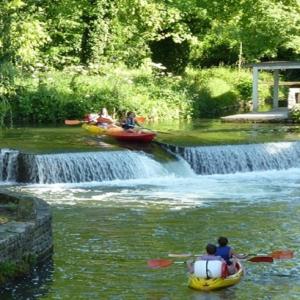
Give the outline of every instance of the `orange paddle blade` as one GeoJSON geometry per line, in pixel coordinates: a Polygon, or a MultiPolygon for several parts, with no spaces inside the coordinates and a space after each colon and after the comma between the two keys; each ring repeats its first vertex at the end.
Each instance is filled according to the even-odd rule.
{"type": "Polygon", "coordinates": [[[135,116],[135,121],[142,124],[143,123],[145,122],[146,118],[142,116],[137,116],[136,118],[135,116]]]}
{"type": "Polygon", "coordinates": [[[248,261],[253,262],[263,262],[272,263],[273,261],[273,257],[269,256],[256,256],[254,257],[253,257],[249,259],[248,260],[248,261]]]}
{"type": "Polygon", "coordinates": [[[82,123],[82,121],[78,120],[66,120],[64,121],[65,125],[77,125],[82,123]]]}
{"type": "Polygon", "coordinates": [[[149,268],[154,268],[152,269],[161,268],[167,267],[173,264],[173,261],[168,259],[150,259],[152,260],[148,260],[147,264],[149,268]]]}
{"type": "Polygon", "coordinates": [[[294,257],[294,254],[292,250],[275,250],[277,251],[273,251],[271,255],[273,257],[271,258],[278,259],[289,259],[294,257]]]}

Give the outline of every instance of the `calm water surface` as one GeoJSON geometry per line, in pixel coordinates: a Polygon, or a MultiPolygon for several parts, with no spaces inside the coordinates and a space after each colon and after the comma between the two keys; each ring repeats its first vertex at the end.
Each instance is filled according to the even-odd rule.
{"type": "MultiPolygon", "coordinates": [[[[300,207],[300,169],[295,168],[287,170],[204,176],[197,176],[192,171],[181,176],[177,174],[154,178],[73,184],[31,185],[5,186],[5,188],[40,197],[50,203],[53,213],[53,223],[55,250],[53,261],[24,281],[2,292],[0,299],[107,299],[111,300],[140,299],[158,300],[181,299],[201,300],[206,299],[300,299],[300,261],[299,257],[300,229],[299,219],[300,207]],[[168,268],[154,270],[147,268],[147,260],[154,258],[167,258],[168,253],[201,253],[207,242],[214,242],[220,234],[227,236],[235,250],[240,253],[267,253],[277,249],[291,249],[295,251],[295,258],[288,260],[277,260],[273,264],[244,262],[246,269],[246,275],[239,285],[225,290],[209,293],[196,292],[187,288],[187,273],[182,258],[168,268]]],[[[297,139],[297,128],[292,133],[275,125],[274,129],[263,125],[253,129],[252,125],[244,130],[245,135],[263,138],[267,136],[276,140],[279,131],[283,140],[297,139]]],[[[66,135],[69,143],[75,139],[69,148],[85,150],[91,147],[102,147],[99,142],[72,128],[56,134],[57,140],[66,135]],[[73,134],[71,138],[68,134],[68,130],[73,134]]],[[[29,133],[23,141],[23,149],[45,151],[50,144],[46,138],[44,143],[36,136],[35,143],[29,133]],[[31,140],[36,145],[40,144],[40,149],[26,143],[31,140]]],[[[7,147],[14,143],[21,146],[22,142],[8,135],[1,143],[7,147]]],[[[67,142],[55,143],[51,150],[68,149],[67,142]]],[[[161,135],[162,139],[170,139],[174,136],[166,133],[161,135]]],[[[234,134],[233,126],[228,132],[230,139],[234,134]]],[[[224,131],[217,136],[223,136],[222,144],[225,140],[224,131]]],[[[216,131],[213,126],[205,129],[216,131]]],[[[237,131],[235,136],[244,135],[237,131]]],[[[166,126],[160,130],[169,130],[166,126]]]]}
{"type": "MultiPolygon", "coordinates": [[[[260,124],[238,123],[223,123],[217,120],[199,120],[191,122],[178,122],[174,121],[156,124],[145,124],[145,127],[154,129],[157,133],[156,141],[186,146],[191,145],[239,144],[246,143],[258,143],[278,141],[292,141],[300,139],[300,125],[276,124],[260,124]]],[[[34,153],[44,153],[76,151],[93,151],[96,149],[102,149],[107,150],[120,145],[111,138],[104,136],[93,136],[79,126],[59,127],[18,127],[11,129],[0,130],[0,148],[11,148],[34,153]]]]}

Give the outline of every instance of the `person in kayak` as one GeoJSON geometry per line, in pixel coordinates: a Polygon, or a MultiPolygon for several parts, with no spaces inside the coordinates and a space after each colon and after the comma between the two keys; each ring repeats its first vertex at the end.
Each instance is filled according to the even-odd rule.
{"type": "Polygon", "coordinates": [[[106,128],[106,129],[112,126],[113,120],[111,116],[108,113],[107,109],[104,106],[104,109],[103,107],[99,113],[98,112],[97,124],[99,127],[106,128]]]}
{"type": "Polygon", "coordinates": [[[133,130],[137,127],[135,126],[140,126],[137,121],[136,123],[135,117],[135,113],[131,111],[130,110],[127,114],[126,118],[122,120],[121,124],[122,128],[128,131],[135,131],[133,130]]]}
{"type": "Polygon", "coordinates": [[[236,271],[234,260],[234,258],[238,258],[242,259],[247,257],[247,256],[234,253],[233,249],[229,246],[228,245],[228,239],[225,237],[222,236],[218,238],[218,246],[216,250],[216,255],[221,256],[225,261],[228,267],[228,270],[229,274],[234,274],[236,271]]]}
{"type": "Polygon", "coordinates": [[[220,256],[216,254],[217,247],[213,244],[207,244],[206,249],[206,254],[201,256],[197,257],[195,261],[191,260],[187,261],[187,266],[190,273],[194,273],[194,266],[195,262],[199,260],[202,261],[220,261],[225,263],[225,260],[220,256]]]}

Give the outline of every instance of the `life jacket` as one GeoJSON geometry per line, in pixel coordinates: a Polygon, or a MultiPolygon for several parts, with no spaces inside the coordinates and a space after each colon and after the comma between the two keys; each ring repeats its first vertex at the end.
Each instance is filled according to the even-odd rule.
{"type": "Polygon", "coordinates": [[[196,277],[209,279],[214,278],[224,278],[228,276],[228,270],[227,265],[224,261],[218,260],[197,260],[194,264],[194,274],[196,277]]]}
{"type": "Polygon", "coordinates": [[[232,249],[228,246],[219,247],[221,246],[217,247],[216,254],[214,255],[220,256],[226,261],[227,265],[231,265],[233,263],[230,261],[231,257],[230,254],[231,250],[232,249]]]}
{"type": "Polygon", "coordinates": [[[135,127],[135,122],[134,118],[127,117],[124,121],[124,123],[122,125],[123,128],[126,129],[131,129],[135,127]]]}

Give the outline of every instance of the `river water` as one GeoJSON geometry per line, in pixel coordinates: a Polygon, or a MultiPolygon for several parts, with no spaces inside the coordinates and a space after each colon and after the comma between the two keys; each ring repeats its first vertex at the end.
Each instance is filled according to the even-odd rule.
{"type": "MultiPolygon", "coordinates": [[[[300,242],[300,226],[299,222],[300,204],[300,167],[298,162],[273,168],[259,170],[243,169],[224,174],[198,174],[182,159],[164,164],[153,160],[152,155],[146,155],[147,159],[139,158],[145,165],[146,170],[151,169],[154,173],[139,170],[138,175],[125,179],[119,178],[111,180],[83,182],[63,183],[13,184],[6,182],[3,188],[40,197],[50,204],[53,212],[54,252],[53,261],[44,266],[22,281],[1,291],[1,299],[108,299],[112,300],[141,299],[153,300],[186,299],[300,299],[300,263],[298,246],[300,242]],[[202,253],[207,242],[215,242],[219,235],[227,236],[232,247],[239,253],[267,254],[278,249],[291,249],[295,251],[295,258],[287,260],[277,260],[273,263],[253,263],[245,261],[246,274],[240,284],[228,289],[210,293],[203,293],[191,290],[187,286],[187,274],[183,259],[174,259],[174,264],[167,268],[154,270],[147,267],[147,260],[155,258],[167,258],[169,253],[202,253]]],[[[268,161],[275,155],[270,150],[268,161]]],[[[228,150],[223,156],[228,160],[228,150]]],[[[289,144],[282,144],[284,149],[289,144]]],[[[145,154],[136,153],[138,157],[145,154]]]]}

